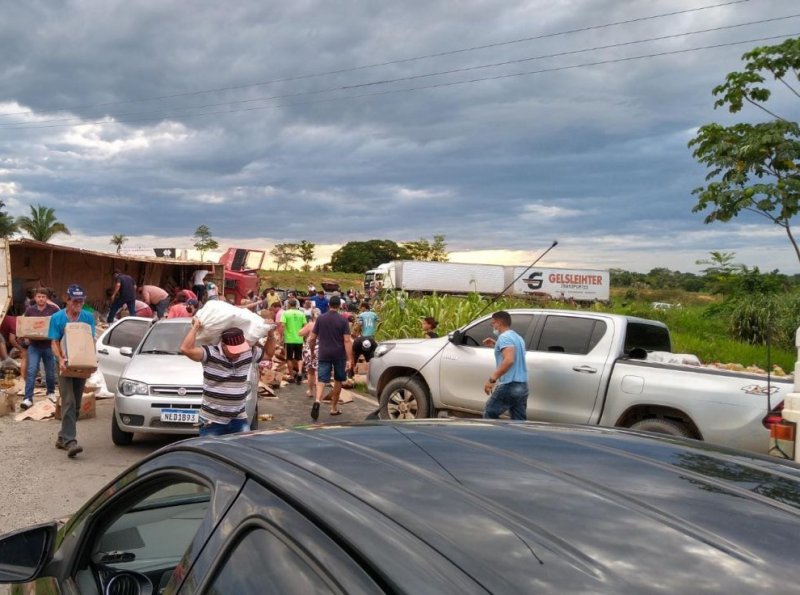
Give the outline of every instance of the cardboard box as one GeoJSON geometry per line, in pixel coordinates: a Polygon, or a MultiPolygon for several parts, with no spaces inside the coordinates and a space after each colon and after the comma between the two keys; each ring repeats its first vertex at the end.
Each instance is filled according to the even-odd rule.
{"type": "Polygon", "coordinates": [[[50,317],[24,316],[19,316],[16,322],[17,337],[40,340],[45,340],[49,338],[48,336],[50,321],[50,317]]]}
{"type": "MultiPolygon", "coordinates": [[[[96,398],[94,394],[84,394],[82,398],[80,411],[78,417],[79,420],[94,418],[96,417],[96,398]]],[[[62,417],[61,405],[60,397],[55,407],[55,418],[60,421],[62,417]]]]}
{"type": "Polygon", "coordinates": [[[67,366],[62,375],[66,377],[88,378],[97,369],[98,365],[95,349],[95,341],[92,335],[90,324],[78,322],[66,324],[64,338],[61,343],[65,354],[67,366]]]}

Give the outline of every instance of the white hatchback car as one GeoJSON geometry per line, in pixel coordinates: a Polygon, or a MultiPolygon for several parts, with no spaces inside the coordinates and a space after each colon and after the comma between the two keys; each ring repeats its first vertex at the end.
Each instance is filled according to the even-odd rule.
{"type": "MultiPolygon", "coordinates": [[[[189,435],[197,434],[202,395],[202,365],[181,354],[180,345],[190,327],[191,318],[168,319],[155,322],[147,318],[127,317],[113,323],[97,341],[96,346],[100,370],[104,377],[108,390],[114,392],[114,412],[112,418],[112,442],[121,446],[130,444],[135,433],[184,434],[189,435]]],[[[258,371],[254,365],[250,377],[250,391],[245,405],[251,429],[258,429],[257,407],[258,371]]]]}

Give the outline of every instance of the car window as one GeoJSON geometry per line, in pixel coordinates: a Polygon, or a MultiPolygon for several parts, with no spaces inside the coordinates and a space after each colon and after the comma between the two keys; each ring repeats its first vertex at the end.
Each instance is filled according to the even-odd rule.
{"type": "Polygon", "coordinates": [[[108,333],[103,339],[103,344],[118,348],[125,347],[136,348],[144,335],[150,327],[151,323],[147,321],[137,321],[132,320],[121,322],[108,333]]]}
{"type": "Polygon", "coordinates": [[[88,553],[75,577],[82,593],[97,593],[96,584],[101,586],[100,592],[106,592],[111,582],[118,585],[110,591],[117,593],[140,592],[131,585],[152,585],[153,592],[160,592],[178,566],[208,512],[211,492],[207,486],[189,481],[176,481],[165,486],[162,482],[142,492],[142,496],[109,519],[92,539],[88,553]]]}
{"type": "MultiPolygon", "coordinates": [[[[465,331],[464,336],[464,345],[475,347],[486,347],[482,342],[487,338],[494,338],[493,331],[491,324],[491,317],[474,325],[465,331]]],[[[533,316],[529,314],[511,314],[512,321],[511,328],[524,338],[526,335],[533,316]]]]}
{"type": "Polygon", "coordinates": [[[335,593],[340,591],[333,588],[315,565],[307,557],[300,548],[293,545],[288,538],[261,527],[248,531],[221,561],[211,587],[205,592],[215,595],[257,595],[273,593],[335,593]]]}
{"type": "Polygon", "coordinates": [[[141,346],[140,352],[162,352],[179,353],[181,344],[189,329],[192,320],[187,318],[185,324],[177,323],[171,323],[155,324],[150,332],[146,337],[141,346]]]}
{"type": "Polygon", "coordinates": [[[554,316],[550,315],[546,318],[536,349],[537,351],[554,352],[573,354],[587,354],[597,345],[604,335],[607,329],[605,321],[589,318],[554,316]]]}
{"type": "Polygon", "coordinates": [[[627,355],[634,348],[641,348],[647,351],[661,351],[672,352],[671,344],[669,332],[666,328],[658,325],[634,322],[629,321],[627,325],[624,351],[627,355]]]}

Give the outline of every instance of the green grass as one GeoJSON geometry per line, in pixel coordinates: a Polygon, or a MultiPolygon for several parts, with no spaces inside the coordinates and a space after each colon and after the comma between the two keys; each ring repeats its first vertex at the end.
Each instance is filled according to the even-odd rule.
{"type": "Polygon", "coordinates": [[[309,283],[314,283],[319,289],[323,281],[334,281],[339,283],[342,291],[346,292],[352,288],[363,293],[363,275],[354,273],[308,272],[291,270],[283,271],[262,270],[258,272],[261,280],[261,286],[270,285],[281,288],[305,291],[309,283]]]}

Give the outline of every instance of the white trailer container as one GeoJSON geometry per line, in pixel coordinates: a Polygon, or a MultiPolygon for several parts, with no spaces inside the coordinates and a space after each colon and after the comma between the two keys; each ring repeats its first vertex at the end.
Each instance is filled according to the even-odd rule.
{"type": "Polygon", "coordinates": [[[608,270],[549,268],[534,267],[527,270],[523,267],[513,267],[510,278],[506,284],[519,277],[511,291],[514,295],[543,296],[547,295],[554,299],[572,299],[580,301],[608,301],[610,296],[610,274],[608,270]]]}
{"type": "Polygon", "coordinates": [[[548,296],[553,299],[572,299],[580,301],[609,300],[610,275],[608,270],[543,268],[536,267],[526,270],[526,267],[480,264],[432,262],[422,261],[391,261],[365,273],[365,289],[398,289],[410,292],[453,294],[464,294],[475,292],[486,295],[496,295],[505,291],[506,295],[527,296],[548,296]]]}
{"type": "Polygon", "coordinates": [[[500,294],[505,287],[505,270],[503,266],[496,265],[417,261],[393,261],[379,266],[377,271],[384,270],[383,289],[400,289],[410,292],[465,294],[472,292],[484,294],[500,294]]]}

